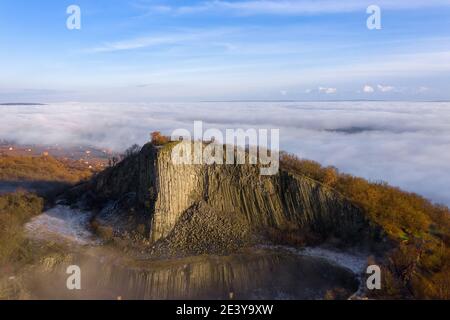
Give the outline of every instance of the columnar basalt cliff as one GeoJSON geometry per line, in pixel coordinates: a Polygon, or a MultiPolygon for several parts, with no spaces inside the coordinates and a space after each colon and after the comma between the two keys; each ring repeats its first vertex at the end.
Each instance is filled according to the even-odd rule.
{"type": "Polygon", "coordinates": [[[307,229],[322,235],[348,239],[367,236],[370,229],[361,210],[336,192],[307,177],[299,176],[281,169],[278,174],[271,176],[261,176],[259,165],[188,165],[174,164],[171,159],[172,148],[177,143],[171,143],[165,146],[156,147],[151,144],[146,144],[138,154],[130,156],[117,165],[104,171],[87,184],[74,189],[77,193],[84,192],[84,197],[97,205],[101,211],[110,208],[111,201],[116,201],[114,208],[120,207],[119,214],[130,214],[129,206],[133,207],[132,214],[147,224],[148,235],[152,243],[169,237],[180,224],[195,221],[206,226],[191,232],[216,232],[226,237],[227,233],[233,233],[230,229],[219,230],[226,225],[232,229],[240,228],[248,232],[255,233],[266,228],[285,229],[307,229]],[[208,226],[211,213],[218,219],[214,227],[208,226]],[[124,202],[128,205],[116,205],[124,202]]]}

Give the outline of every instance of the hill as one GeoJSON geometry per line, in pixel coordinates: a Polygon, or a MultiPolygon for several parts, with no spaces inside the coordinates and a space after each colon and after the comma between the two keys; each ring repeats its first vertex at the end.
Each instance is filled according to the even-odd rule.
{"type": "Polygon", "coordinates": [[[87,178],[92,175],[92,171],[84,167],[80,166],[75,161],[65,161],[59,160],[50,156],[38,156],[34,157],[22,156],[0,156],[0,181],[45,181],[74,183],[87,178]]]}
{"type": "Polygon", "coordinates": [[[450,290],[448,277],[450,256],[448,247],[450,234],[449,211],[446,207],[435,205],[415,194],[407,193],[383,183],[371,183],[363,179],[340,173],[335,168],[323,168],[315,162],[300,159],[283,153],[280,172],[274,176],[260,176],[258,166],[242,165],[203,165],[175,166],[170,160],[171,149],[175,144],[169,143],[161,146],[145,145],[140,152],[131,154],[117,165],[102,172],[89,181],[70,190],[66,195],[73,203],[81,203],[85,207],[96,211],[94,223],[98,230],[109,230],[107,235],[115,237],[136,232],[148,239],[150,248],[154,253],[191,254],[228,253],[250,245],[261,243],[286,244],[297,247],[306,245],[327,244],[343,248],[357,246],[371,251],[375,257],[373,262],[383,266],[383,290],[376,292],[376,298],[448,298],[450,290]]]}

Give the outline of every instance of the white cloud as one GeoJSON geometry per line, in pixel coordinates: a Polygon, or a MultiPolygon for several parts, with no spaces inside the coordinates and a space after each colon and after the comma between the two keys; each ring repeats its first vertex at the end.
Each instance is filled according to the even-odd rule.
{"type": "Polygon", "coordinates": [[[372,86],[366,85],[363,87],[363,92],[368,93],[372,93],[374,92],[374,88],[372,86]]]}
{"type": "Polygon", "coordinates": [[[87,52],[95,53],[108,52],[131,50],[165,45],[172,45],[184,43],[201,42],[217,39],[219,37],[235,32],[236,28],[219,28],[212,30],[179,30],[176,32],[164,34],[142,37],[137,37],[114,42],[105,43],[99,46],[85,50],[87,52]]]}
{"type": "Polygon", "coordinates": [[[395,87],[392,86],[380,85],[381,84],[377,85],[377,89],[378,87],[379,91],[384,92],[390,92],[394,91],[395,87]]]}
{"type": "MultiPolygon", "coordinates": [[[[344,79],[348,81],[357,79],[363,81],[369,78],[377,78],[410,77],[422,77],[432,75],[441,76],[447,76],[450,71],[450,51],[437,51],[433,52],[423,52],[388,55],[384,55],[377,58],[369,64],[354,62],[348,63],[344,62],[338,65],[332,66],[326,69],[319,67],[306,68],[301,72],[308,75],[307,81],[331,81],[336,79],[336,74],[342,75],[340,79],[344,79]]],[[[394,88],[387,85],[381,85],[382,88],[387,86],[387,90],[393,90],[394,88]]]]}
{"type": "Polygon", "coordinates": [[[325,87],[319,87],[318,90],[321,93],[329,94],[333,94],[337,93],[337,88],[325,87]]]}
{"type": "MultiPolygon", "coordinates": [[[[193,14],[207,12],[230,12],[237,15],[257,15],[261,14],[282,15],[306,15],[326,13],[340,13],[360,11],[364,11],[369,5],[373,4],[373,0],[348,0],[344,1],[324,0],[247,0],[235,1],[211,0],[192,5],[168,6],[142,6],[144,10],[160,13],[170,13],[178,15],[187,14],[193,14]]],[[[394,1],[386,0],[378,0],[376,4],[384,9],[390,10],[407,9],[413,9],[429,7],[435,7],[450,6],[450,1],[446,0],[430,0],[426,1],[418,0],[398,0],[394,1]]]]}

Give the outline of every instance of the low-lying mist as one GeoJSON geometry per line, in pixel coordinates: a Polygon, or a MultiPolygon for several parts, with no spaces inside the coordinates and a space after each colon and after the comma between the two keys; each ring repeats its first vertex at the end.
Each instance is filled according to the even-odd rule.
{"type": "Polygon", "coordinates": [[[120,151],[135,143],[142,144],[149,140],[150,131],[160,131],[169,135],[174,129],[183,128],[193,131],[193,121],[203,121],[205,128],[231,129],[244,128],[280,128],[280,148],[303,157],[315,160],[325,165],[333,165],[343,171],[377,181],[382,180],[409,191],[417,192],[436,202],[450,205],[450,194],[447,189],[450,179],[450,103],[446,102],[205,102],[201,103],[159,103],[137,104],[65,103],[40,106],[0,106],[0,138],[26,144],[30,143],[72,145],[88,145],[120,151]]]}

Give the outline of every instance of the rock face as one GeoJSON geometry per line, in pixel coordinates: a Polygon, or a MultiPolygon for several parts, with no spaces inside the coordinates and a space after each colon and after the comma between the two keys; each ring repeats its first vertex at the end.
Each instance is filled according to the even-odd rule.
{"type": "Polygon", "coordinates": [[[261,176],[258,165],[176,165],[171,160],[173,143],[162,147],[155,147],[151,144],[144,145],[140,153],[129,157],[114,167],[106,170],[94,178],[83,190],[90,190],[90,196],[101,209],[113,200],[120,202],[127,198],[127,203],[131,201],[136,209],[133,214],[143,219],[146,223],[151,241],[155,242],[169,236],[185,215],[199,207],[206,207],[220,215],[230,215],[245,222],[245,227],[255,231],[267,228],[283,229],[288,228],[308,229],[323,235],[345,238],[360,236],[369,229],[363,214],[357,207],[334,191],[309,178],[297,175],[281,169],[278,174],[271,176],[261,176]]]}

